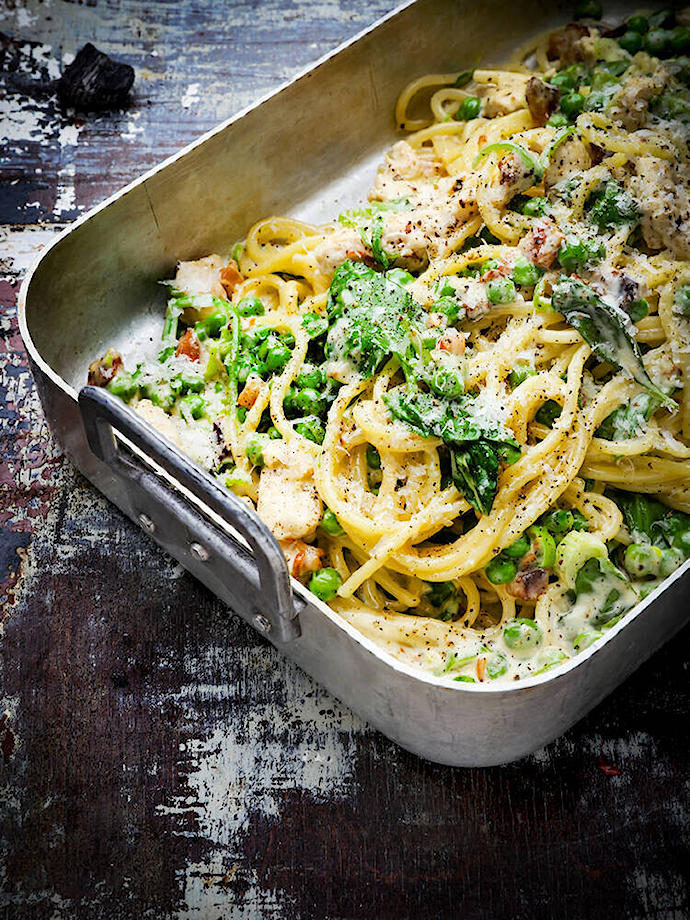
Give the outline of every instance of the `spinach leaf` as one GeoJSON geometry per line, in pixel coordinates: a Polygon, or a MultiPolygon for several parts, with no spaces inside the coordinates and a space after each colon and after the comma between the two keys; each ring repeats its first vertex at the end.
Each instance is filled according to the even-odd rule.
{"type": "Polygon", "coordinates": [[[424,311],[399,284],[363,264],[346,261],[336,271],[329,293],[327,307],[332,323],[327,342],[332,355],[349,360],[363,377],[371,377],[384,361],[395,355],[407,374],[411,374],[412,365],[417,362],[417,354],[411,338],[418,339],[424,327],[424,311]]]}
{"type": "Polygon", "coordinates": [[[414,431],[424,437],[440,437],[450,450],[452,478],[456,486],[476,511],[486,515],[490,512],[496,493],[500,459],[510,464],[516,462],[520,455],[520,446],[499,420],[491,419],[485,408],[470,393],[453,400],[445,399],[411,388],[408,383],[392,391],[384,399],[392,415],[414,431]]]}
{"type": "Polygon", "coordinates": [[[651,381],[644,367],[640,350],[633,336],[634,328],[627,314],[620,308],[607,303],[591,288],[576,278],[562,277],[553,287],[552,304],[553,310],[560,313],[580,334],[600,360],[609,363],[628,374],[667,407],[677,409],[676,403],[651,381]]]}
{"type": "Polygon", "coordinates": [[[644,431],[645,425],[658,406],[658,401],[648,393],[642,393],[634,397],[629,403],[618,408],[605,418],[594,434],[599,437],[611,441],[620,441],[630,439],[638,436],[644,431]]]}
{"type": "Polygon", "coordinates": [[[640,208],[632,195],[623,188],[614,180],[610,180],[605,183],[603,190],[595,194],[595,201],[589,213],[590,218],[600,231],[614,229],[624,225],[629,225],[632,230],[639,222],[640,208]]]}
{"type": "Polygon", "coordinates": [[[314,313],[308,313],[303,316],[302,325],[306,331],[310,339],[318,338],[328,330],[329,323],[327,317],[314,313]]]}

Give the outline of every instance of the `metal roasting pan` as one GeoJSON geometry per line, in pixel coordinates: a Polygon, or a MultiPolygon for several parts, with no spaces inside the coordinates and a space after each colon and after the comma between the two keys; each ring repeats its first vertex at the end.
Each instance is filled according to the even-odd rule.
{"type": "MultiPolygon", "coordinates": [[[[160,336],[165,294],[157,280],[172,276],[176,261],[227,249],[254,221],[273,213],[324,222],[365,196],[381,156],[397,137],[392,114],[397,94],[410,79],[430,71],[448,71],[506,60],[511,50],[536,32],[568,21],[572,3],[419,1],[400,8],[254,106],[238,114],[79,219],[46,248],[23,282],[20,298],[20,326],[45,414],[62,448],[83,474],[171,555],[313,677],[399,745],[427,759],[448,765],[479,766],[507,763],[532,752],[564,732],[608,694],[690,619],[688,563],[597,644],[554,672],[510,684],[449,684],[402,664],[380,650],[290,577],[277,543],[255,514],[106,391],[83,387],[89,362],[111,345],[130,356],[160,336]]],[[[606,13],[624,15],[627,5],[619,3],[606,13]]]]}

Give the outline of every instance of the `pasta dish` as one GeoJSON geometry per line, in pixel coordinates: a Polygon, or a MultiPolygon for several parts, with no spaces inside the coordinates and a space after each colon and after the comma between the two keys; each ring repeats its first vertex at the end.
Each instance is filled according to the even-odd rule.
{"type": "Polygon", "coordinates": [[[619,26],[604,25],[597,2],[581,4],[575,21],[520,48],[505,68],[425,75],[402,90],[394,116],[405,136],[387,152],[365,202],[322,227],[279,216],[261,220],[228,252],[179,263],[169,296],[158,353],[128,367],[113,349],[90,366],[89,383],[107,387],[255,509],[282,546],[291,573],[351,624],[398,659],[459,683],[516,680],[553,668],[596,642],[690,556],[690,25],[672,11],[632,16],[619,26]]]}

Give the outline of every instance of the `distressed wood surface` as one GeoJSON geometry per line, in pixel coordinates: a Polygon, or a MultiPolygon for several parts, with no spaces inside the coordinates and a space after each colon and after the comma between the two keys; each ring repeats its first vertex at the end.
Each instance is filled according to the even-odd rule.
{"type": "Polygon", "coordinates": [[[82,211],[387,11],[391,0],[224,2],[209,0],[3,0],[2,10],[1,185],[0,446],[0,916],[11,918],[276,918],[405,918],[688,917],[690,795],[687,629],[565,737],[517,765],[479,770],[450,769],[426,763],[400,750],[339,704],[230,613],[101,497],[60,455],[44,422],[17,330],[14,306],[19,277],[41,246],[82,211]],[[53,81],[86,40],[136,67],[135,89],[129,109],[86,117],[59,110],[53,81]]]}

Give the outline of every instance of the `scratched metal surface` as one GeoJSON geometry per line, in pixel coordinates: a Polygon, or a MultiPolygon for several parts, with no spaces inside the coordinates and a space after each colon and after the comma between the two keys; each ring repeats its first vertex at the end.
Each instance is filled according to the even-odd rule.
{"type": "Polygon", "coordinates": [[[0,446],[0,916],[11,918],[361,918],[466,916],[489,917],[689,917],[690,758],[687,629],[567,736],[518,765],[480,770],[447,769],[421,762],[379,736],[279,655],[156,548],[61,458],[44,423],[17,331],[14,304],[20,276],[43,243],[86,208],[385,12],[391,0],[368,2],[141,0],[3,0],[2,10],[1,185],[0,446]],[[136,66],[133,104],[125,111],[78,118],[57,108],[51,81],[86,40],[136,66]]]}

